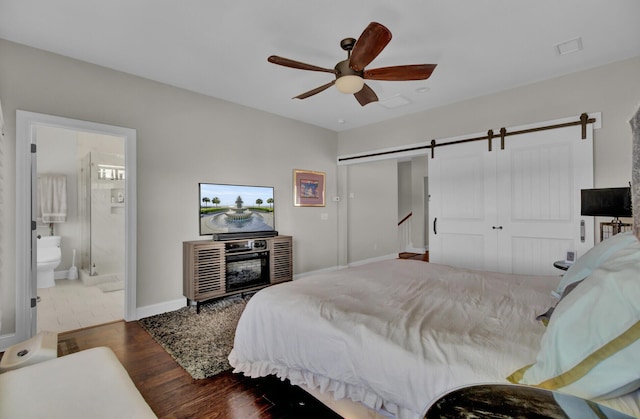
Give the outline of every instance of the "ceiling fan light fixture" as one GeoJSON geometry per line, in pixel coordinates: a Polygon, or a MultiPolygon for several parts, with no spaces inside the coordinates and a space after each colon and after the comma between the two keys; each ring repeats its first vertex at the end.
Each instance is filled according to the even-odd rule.
{"type": "Polygon", "coordinates": [[[336,86],[339,91],[346,94],[351,94],[359,92],[363,88],[364,84],[364,79],[357,75],[345,75],[338,78],[335,83],[336,86]]]}

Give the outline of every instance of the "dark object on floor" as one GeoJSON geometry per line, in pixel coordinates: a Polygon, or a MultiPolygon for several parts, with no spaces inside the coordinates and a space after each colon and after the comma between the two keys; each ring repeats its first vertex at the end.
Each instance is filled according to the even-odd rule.
{"type": "Polygon", "coordinates": [[[573,396],[528,386],[500,384],[486,384],[466,387],[449,392],[434,403],[427,411],[424,419],[460,419],[488,417],[493,418],[522,418],[539,419],[546,418],[569,419],[579,419],[589,417],[593,417],[609,419],[630,419],[630,416],[590,401],[573,396]]]}
{"type": "Polygon", "coordinates": [[[307,392],[296,386],[291,385],[288,380],[283,381],[275,376],[270,376],[256,379],[258,382],[258,388],[263,389],[264,393],[262,397],[272,404],[276,410],[281,410],[284,416],[288,418],[294,418],[341,419],[341,416],[337,414],[317,400],[307,392]]]}

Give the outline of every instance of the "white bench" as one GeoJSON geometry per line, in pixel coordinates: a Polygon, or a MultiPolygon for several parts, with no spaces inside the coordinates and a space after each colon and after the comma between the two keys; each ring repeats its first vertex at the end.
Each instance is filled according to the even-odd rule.
{"type": "Polygon", "coordinates": [[[16,369],[0,374],[0,418],[156,418],[156,417],[111,349],[104,347],[98,347],[16,369]]]}

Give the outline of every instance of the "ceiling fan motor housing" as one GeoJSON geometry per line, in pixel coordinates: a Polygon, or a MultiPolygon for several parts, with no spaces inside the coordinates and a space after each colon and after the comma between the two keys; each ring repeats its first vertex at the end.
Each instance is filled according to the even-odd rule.
{"type": "Polygon", "coordinates": [[[356,76],[363,77],[364,72],[362,71],[357,71],[352,69],[349,65],[349,59],[341,61],[335,66],[336,74],[336,78],[339,78],[343,76],[351,75],[356,76]]]}
{"type": "Polygon", "coordinates": [[[335,84],[337,89],[341,92],[347,94],[353,94],[361,91],[364,85],[363,71],[356,71],[350,68],[349,63],[349,59],[347,59],[338,63],[335,68],[336,79],[335,84]]]}

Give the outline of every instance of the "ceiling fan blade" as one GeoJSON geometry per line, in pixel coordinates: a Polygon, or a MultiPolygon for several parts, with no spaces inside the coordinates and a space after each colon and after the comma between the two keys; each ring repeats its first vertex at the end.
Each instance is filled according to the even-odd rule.
{"type": "Polygon", "coordinates": [[[369,103],[378,101],[378,98],[374,91],[365,83],[363,87],[359,92],[354,93],[355,98],[357,99],[361,106],[365,106],[369,103]]]}
{"type": "Polygon", "coordinates": [[[429,78],[437,65],[435,64],[420,64],[418,65],[410,65],[386,67],[378,68],[364,71],[364,79],[393,81],[416,80],[423,80],[429,78]]]}
{"type": "Polygon", "coordinates": [[[335,74],[335,69],[329,69],[316,66],[308,64],[285,58],[273,55],[268,57],[268,61],[275,64],[287,67],[298,69],[315,71],[324,72],[335,74]]]}
{"type": "Polygon", "coordinates": [[[323,91],[335,84],[335,80],[332,80],[332,81],[322,86],[316,88],[307,92],[301,94],[293,98],[296,99],[304,99],[314,95],[323,91]]]}
{"type": "Polygon", "coordinates": [[[368,64],[374,60],[377,56],[386,46],[390,41],[392,36],[390,31],[386,27],[379,23],[375,22],[371,22],[365,29],[356,42],[352,50],[350,60],[350,67],[356,71],[362,71],[368,64]]]}

